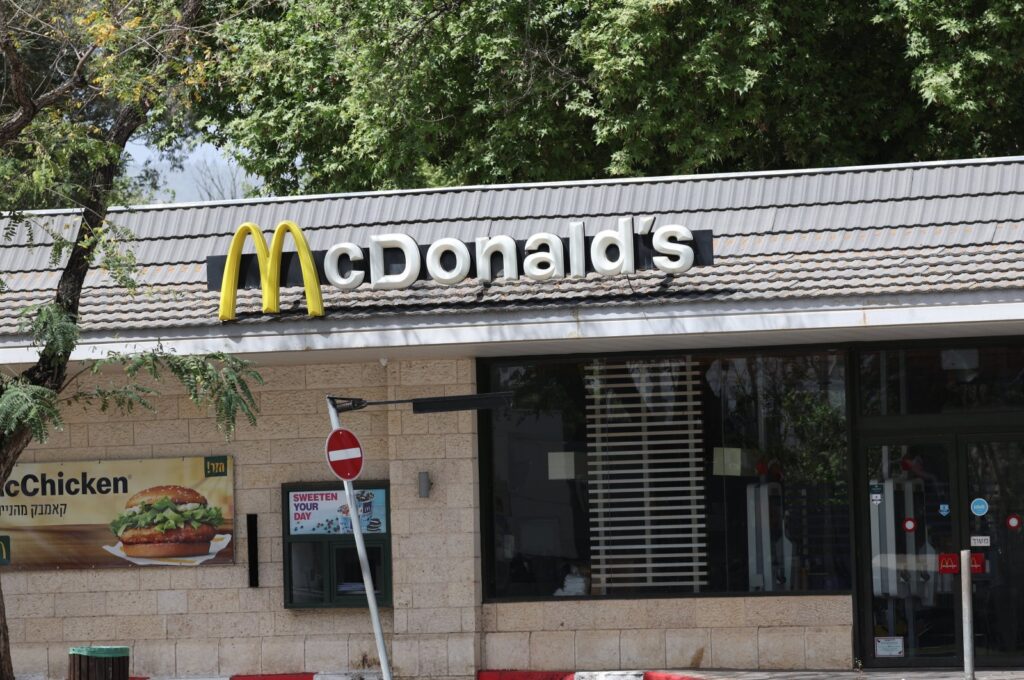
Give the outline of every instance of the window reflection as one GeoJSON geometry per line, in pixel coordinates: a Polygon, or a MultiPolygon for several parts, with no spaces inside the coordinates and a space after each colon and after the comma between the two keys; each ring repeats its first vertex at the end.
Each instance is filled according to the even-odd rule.
{"type": "Polygon", "coordinates": [[[1024,347],[985,346],[878,350],[861,353],[860,367],[861,391],[861,413],[867,416],[889,416],[1010,409],[1024,407],[1024,347]]]}
{"type": "Polygon", "coordinates": [[[572,596],[644,593],[799,591],[845,590],[850,587],[848,468],[843,354],[828,351],[796,353],[734,353],[711,356],[665,355],[645,358],[514,361],[492,363],[490,389],[514,389],[514,407],[491,413],[491,485],[492,570],[489,586],[494,596],[572,596]]]}
{"type": "Polygon", "coordinates": [[[290,602],[299,605],[303,605],[323,602],[325,593],[323,566],[324,544],[316,543],[294,542],[289,547],[289,554],[291,579],[290,602]]]}

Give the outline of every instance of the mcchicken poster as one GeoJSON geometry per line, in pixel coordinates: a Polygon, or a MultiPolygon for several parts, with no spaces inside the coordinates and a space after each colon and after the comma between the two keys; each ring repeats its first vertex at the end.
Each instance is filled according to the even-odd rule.
{"type": "Polygon", "coordinates": [[[0,563],[0,569],[31,569],[148,566],[189,566],[234,563],[233,535],[234,503],[233,459],[227,456],[18,464],[0,490],[0,563]]]}

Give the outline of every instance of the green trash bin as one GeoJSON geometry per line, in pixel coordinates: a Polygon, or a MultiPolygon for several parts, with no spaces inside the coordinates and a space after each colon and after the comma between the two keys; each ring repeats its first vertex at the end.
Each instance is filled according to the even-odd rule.
{"type": "Polygon", "coordinates": [[[69,651],[69,669],[68,680],[129,680],[129,648],[124,646],[92,646],[90,647],[72,647],[69,651]]]}

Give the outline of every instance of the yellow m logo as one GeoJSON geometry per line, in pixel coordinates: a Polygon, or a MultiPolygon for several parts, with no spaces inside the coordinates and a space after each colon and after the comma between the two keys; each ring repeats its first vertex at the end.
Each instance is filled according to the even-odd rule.
{"type": "Polygon", "coordinates": [[[269,250],[259,227],[252,223],[243,223],[236,232],[230,244],[222,280],[219,317],[222,322],[235,319],[237,291],[242,251],[246,240],[251,235],[254,243],[260,272],[262,295],[262,308],[264,313],[279,313],[280,301],[280,275],[283,245],[286,234],[292,235],[300,262],[309,316],[324,316],[324,310],[319,280],[314,261],[307,242],[299,227],[292,221],[283,221],[275,228],[269,250]]]}
{"type": "Polygon", "coordinates": [[[0,537],[0,563],[5,563],[9,561],[8,543],[9,539],[8,537],[0,537]]]}

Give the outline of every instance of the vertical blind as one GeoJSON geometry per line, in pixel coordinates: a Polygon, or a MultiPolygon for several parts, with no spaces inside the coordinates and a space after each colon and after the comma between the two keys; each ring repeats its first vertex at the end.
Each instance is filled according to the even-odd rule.
{"type": "Polygon", "coordinates": [[[695,591],[708,584],[701,405],[701,385],[698,363],[690,356],[669,359],[590,363],[587,370],[587,401],[586,406],[590,534],[592,561],[592,595],[650,588],[678,587],[695,591]]]}

